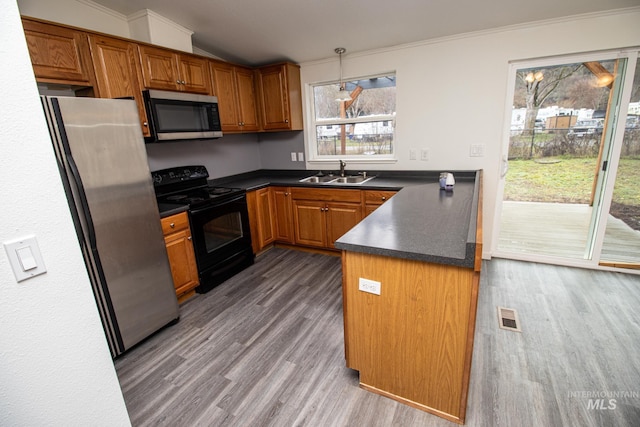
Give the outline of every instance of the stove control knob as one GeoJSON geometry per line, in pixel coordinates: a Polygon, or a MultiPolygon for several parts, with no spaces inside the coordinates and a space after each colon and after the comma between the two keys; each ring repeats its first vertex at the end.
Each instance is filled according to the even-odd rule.
{"type": "Polygon", "coordinates": [[[162,176],[158,174],[154,174],[153,177],[153,179],[154,183],[158,184],[162,182],[162,176]]]}

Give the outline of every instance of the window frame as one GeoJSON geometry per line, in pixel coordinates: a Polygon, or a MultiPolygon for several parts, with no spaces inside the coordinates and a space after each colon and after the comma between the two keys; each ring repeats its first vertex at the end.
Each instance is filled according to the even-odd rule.
{"type": "MultiPolygon", "coordinates": [[[[340,119],[316,119],[315,92],[315,87],[335,84],[336,86],[341,83],[337,80],[330,80],[326,81],[319,81],[306,84],[307,103],[306,101],[308,121],[309,125],[305,126],[306,130],[305,147],[307,150],[307,159],[308,163],[327,163],[342,160],[360,163],[393,163],[397,162],[397,138],[396,140],[397,128],[396,123],[397,113],[363,117],[340,119]],[[367,155],[363,154],[353,155],[343,155],[339,154],[333,155],[318,155],[317,126],[339,126],[346,124],[370,123],[371,122],[391,122],[393,125],[393,136],[392,151],[390,154],[374,155],[367,155]]],[[[392,76],[395,78],[397,88],[397,75],[396,71],[385,72],[362,76],[342,79],[345,82],[392,76]]],[[[396,91],[396,112],[397,110],[397,90],[396,91]]]]}

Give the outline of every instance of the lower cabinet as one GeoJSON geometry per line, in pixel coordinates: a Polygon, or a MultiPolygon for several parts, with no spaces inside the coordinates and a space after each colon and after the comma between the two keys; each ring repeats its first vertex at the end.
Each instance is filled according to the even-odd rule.
{"type": "Polygon", "coordinates": [[[177,297],[181,300],[185,299],[194,293],[195,288],[198,286],[198,273],[187,212],[183,212],[161,219],[162,227],[168,256],[177,297]]]}
{"type": "Polygon", "coordinates": [[[394,195],[396,194],[396,191],[382,190],[363,190],[363,201],[365,205],[365,217],[367,216],[388,200],[394,195]]]}
{"type": "Polygon", "coordinates": [[[326,249],[335,250],[334,242],[396,193],[396,191],[382,190],[366,190],[289,187],[279,187],[275,186],[247,192],[247,198],[253,250],[256,254],[274,242],[326,249]]]}
{"type": "Polygon", "coordinates": [[[293,224],[294,232],[294,244],[329,249],[335,249],[334,242],[363,219],[360,190],[320,189],[297,189],[292,189],[293,224]]]}
{"type": "Polygon", "coordinates": [[[272,218],[273,206],[273,197],[270,188],[264,188],[254,191],[247,192],[247,200],[253,252],[257,253],[276,240],[274,223],[272,218]]]}
{"type": "Polygon", "coordinates": [[[283,243],[294,244],[293,220],[293,216],[291,200],[291,189],[288,187],[270,187],[273,197],[273,215],[275,230],[275,240],[283,243]]]}

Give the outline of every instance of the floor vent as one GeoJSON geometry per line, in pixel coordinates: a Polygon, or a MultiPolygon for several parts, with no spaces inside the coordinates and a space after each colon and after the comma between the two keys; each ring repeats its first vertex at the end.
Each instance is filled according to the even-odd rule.
{"type": "Polygon", "coordinates": [[[501,307],[497,307],[498,311],[499,327],[502,329],[521,332],[519,319],[518,318],[517,312],[513,309],[501,307]]]}

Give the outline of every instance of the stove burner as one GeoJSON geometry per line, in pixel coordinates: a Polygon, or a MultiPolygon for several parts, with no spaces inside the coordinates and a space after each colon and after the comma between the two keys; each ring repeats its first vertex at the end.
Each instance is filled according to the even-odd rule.
{"type": "Polygon", "coordinates": [[[169,196],[166,198],[168,201],[177,202],[185,201],[189,198],[187,197],[189,196],[180,194],[181,195],[175,195],[169,196]]]}

